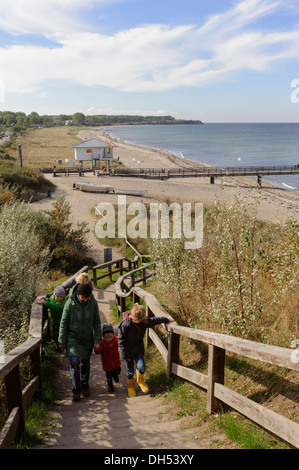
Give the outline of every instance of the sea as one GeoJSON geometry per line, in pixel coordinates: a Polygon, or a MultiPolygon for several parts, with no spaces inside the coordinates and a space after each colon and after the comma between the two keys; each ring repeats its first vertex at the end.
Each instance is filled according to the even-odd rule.
{"type": "MultiPolygon", "coordinates": [[[[113,127],[105,129],[111,136],[129,143],[157,149],[169,151],[181,158],[209,166],[220,167],[263,166],[297,165],[299,161],[299,123],[206,123],[202,124],[158,125],[137,125],[113,127]]],[[[299,175],[289,175],[281,176],[271,175],[263,178],[276,186],[292,191],[299,192],[299,175]]]]}

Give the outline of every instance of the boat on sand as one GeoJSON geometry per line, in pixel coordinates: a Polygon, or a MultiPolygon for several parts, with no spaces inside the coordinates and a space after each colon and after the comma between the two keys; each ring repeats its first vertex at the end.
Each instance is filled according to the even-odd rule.
{"type": "Polygon", "coordinates": [[[116,193],[114,194],[123,195],[139,196],[143,196],[147,194],[147,190],[134,190],[120,189],[116,189],[114,192],[116,193]]]}
{"type": "Polygon", "coordinates": [[[114,187],[109,185],[101,185],[93,183],[85,182],[75,182],[73,186],[74,189],[78,189],[85,192],[102,193],[111,193],[121,195],[139,196],[143,196],[147,194],[147,190],[136,190],[118,189],[114,190],[114,187]]]}
{"type": "Polygon", "coordinates": [[[82,191],[88,192],[101,193],[105,193],[112,192],[114,191],[114,187],[109,185],[100,185],[86,182],[80,183],[82,182],[75,182],[74,185],[74,189],[78,189],[82,191]]]}

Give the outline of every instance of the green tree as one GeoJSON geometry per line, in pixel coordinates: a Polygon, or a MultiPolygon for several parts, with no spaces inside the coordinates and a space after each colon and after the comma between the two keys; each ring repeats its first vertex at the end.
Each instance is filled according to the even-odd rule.
{"type": "Polygon", "coordinates": [[[72,120],[73,118],[73,124],[76,125],[83,125],[85,122],[85,115],[82,113],[78,112],[74,114],[72,120]]]}
{"type": "Polygon", "coordinates": [[[38,113],[36,112],[31,112],[30,116],[29,114],[30,121],[32,125],[36,125],[41,124],[41,119],[38,113]]]}

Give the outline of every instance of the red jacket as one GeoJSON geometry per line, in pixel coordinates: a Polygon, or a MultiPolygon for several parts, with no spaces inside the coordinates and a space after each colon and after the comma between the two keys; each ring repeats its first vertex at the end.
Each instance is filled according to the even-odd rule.
{"type": "Polygon", "coordinates": [[[108,372],[113,370],[120,366],[121,364],[119,353],[118,344],[118,338],[114,335],[112,342],[108,343],[102,338],[100,346],[97,350],[95,348],[95,354],[101,354],[101,359],[104,371],[108,372]]]}

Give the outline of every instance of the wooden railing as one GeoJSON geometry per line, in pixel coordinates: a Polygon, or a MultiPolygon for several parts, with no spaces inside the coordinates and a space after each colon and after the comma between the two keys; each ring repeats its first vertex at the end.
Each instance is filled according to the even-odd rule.
{"type": "Polygon", "coordinates": [[[126,298],[130,293],[133,287],[137,284],[141,282],[145,285],[148,279],[155,275],[155,262],[146,264],[127,273],[119,278],[116,283],[116,304],[118,309],[118,313],[120,318],[125,310],[126,312],[126,298]]]}
{"type": "MultiPolygon", "coordinates": [[[[173,374],[191,382],[207,392],[207,409],[210,414],[218,411],[222,403],[229,406],[251,420],[295,447],[299,448],[299,424],[269,409],[230,389],[224,385],[225,373],[225,355],[227,351],[246,357],[299,372],[299,361],[292,361],[293,350],[264,344],[222,334],[214,333],[192,328],[179,326],[175,321],[165,326],[168,333],[168,349],[152,328],[148,330],[146,340],[151,339],[166,362],[168,375],[173,374]],[[206,343],[208,347],[208,375],[204,374],[180,364],[180,340],[181,336],[194,340],[206,343]]],[[[129,272],[115,283],[116,293],[116,301],[120,318],[126,310],[126,297],[131,296],[134,303],[143,299],[146,305],[147,316],[165,316],[172,319],[154,296],[143,289],[133,285],[124,287],[124,280],[130,276],[129,272]]]]}
{"type": "Polygon", "coordinates": [[[108,277],[112,283],[112,278],[113,274],[119,273],[121,277],[125,271],[131,271],[137,267],[138,263],[138,255],[133,260],[125,257],[120,258],[116,260],[100,264],[95,266],[91,268],[93,273],[92,278],[93,283],[95,288],[97,285],[97,281],[104,278],[108,277]],[[108,268],[108,272],[100,275],[99,276],[97,271],[108,268]]]}
{"type": "Polygon", "coordinates": [[[135,177],[153,179],[160,179],[192,177],[212,177],[239,176],[274,175],[299,174],[299,166],[295,164],[293,165],[261,166],[246,166],[224,167],[205,167],[207,166],[197,167],[171,168],[152,168],[132,169],[128,168],[124,169],[115,169],[111,176],[135,177]]]}
{"type": "MultiPolygon", "coordinates": [[[[43,305],[34,302],[31,309],[28,337],[26,341],[4,355],[4,363],[0,365],[0,382],[4,379],[7,405],[9,416],[0,434],[0,449],[6,449],[10,448],[12,442],[15,437],[21,437],[25,432],[25,409],[33,399],[42,398],[42,382],[41,367],[42,349],[49,332],[48,309],[43,305]],[[30,357],[31,367],[31,382],[22,390],[20,368],[21,362],[30,357]]],[[[85,266],[63,284],[67,292],[75,283],[75,279],[80,273],[88,270],[88,266],[85,266]]],[[[37,300],[43,296],[37,296],[37,300]]]]}
{"type": "MultiPolygon", "coordinates": [[[[293,350],[259,343],[226,335],[180,326],[174,321],[165,326],[168,333],[168,346],[167,348],[153,329],[147,330],[146,342],[151,339],[166,362],[168,376],[173,374],[191,382],[207,392],[207,409],[209,413],[216,412],[222,403],[226,404],[251,420],[295,447],[299,448],[299,424],[266,408],[230,389],[224,385],[225,373],[225,352],[229,351],[239,355],[299,372],[299,361],[292,361],[293,350]],[[180,364],[180,340],[181,336],[208,344],[209,354],[207,375],[180,364]]],[[[31,313],[28,339],[22,344],[6,354],[4,364],[0,364],[0,380],[5,380],[5,386],[9,416],[0,435],[0,449],[9,448],[14,437],[24,434],[25,430],[24,410],[33,397],[42,397],[41,357],[41,351],[44,339],[48,331],[48,313],[44,306],[34,303],[32,307],[31,313]],[[20,363],[30,356],[32,378],[29,384],[22,390],[20,374],[20,363]]],[[[131,296],[134,302],[140,302],[140,298],[145,302],[147,316],[164,316],[173,319],[153,295],[136,285],[139,281],[144,283],[155,274],[155,262],[136,269],[136,260],[120,259],[94,267],[94,269],[116,265],[115,272],[121,273],[124,267],[121,261],[127,261],[129,266],[135,268],[125,274],[121,275],[115,285],[117,307],[121,318],[126,310],[126,298],[131,296]]],[[[86,266],[64,284],[66,288],[70,287],[74,282],[75,277],[82,271],[88,271],[86,266]]],[[[99,278],[111,276],[113,271],[108,269],[108,273],[99,277],[95,274],[96,283],[99,278]]]]}
{"type": "Polygon", "coordinates": [[[43,340],[46,336],[48,328],[48,317],[47,310],[43,305],[39,305],[34,303],[32,307],[31,314],[28,339],[23,343],[4,355],[4,364],[0,364],[0,380],[5,380],[5,386],[9,416],[3,429],[0,435],[0,449],[9,448],[15,436],[19,437],[25,433],[25,420],[24,413],[25,409],[32,399],[32,398],[42,397],[41,363],[41,349],[43,340]],[[28,356],[31,361],[31,371],[32,379],[23,391],[22,389],[20,371],[20,365],[28,356]]]}

